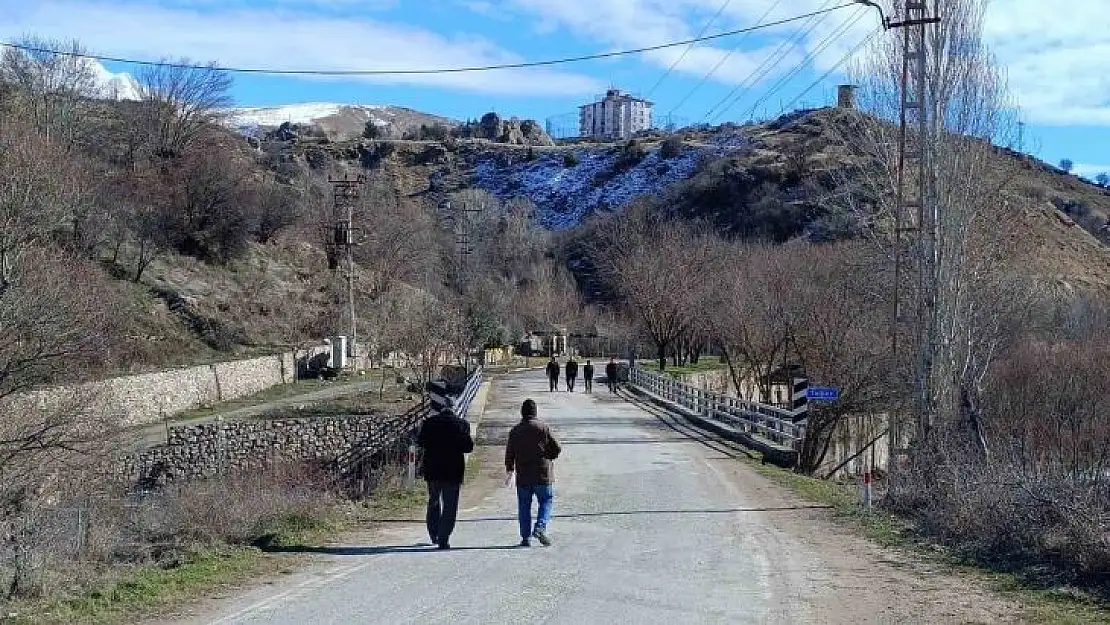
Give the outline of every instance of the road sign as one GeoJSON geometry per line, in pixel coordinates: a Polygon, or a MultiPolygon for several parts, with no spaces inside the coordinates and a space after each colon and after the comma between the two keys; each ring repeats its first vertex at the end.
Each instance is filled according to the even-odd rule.
{"type": "Polygon", "coordinates": [[[818,401],[834,401],[838,399],[840,392],[838,388],[832,387],[814,387],[812,386],[807,388],[807,399],[818,401]]]}

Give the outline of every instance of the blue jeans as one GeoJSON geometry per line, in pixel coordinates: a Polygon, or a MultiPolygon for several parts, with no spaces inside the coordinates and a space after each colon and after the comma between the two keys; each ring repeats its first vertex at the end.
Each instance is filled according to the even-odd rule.
{"type": "Polygon", "coordinates": [[[535,530],[546,530],[550,521],[554,495],[553,486],[547,485],[517,487],[518,501],[518,516],[521,539],[526,539],[530,537],[533,531],[531,520],[531,511],[533,495],[538,501],[539,507],[535,526],[535,530]]]}

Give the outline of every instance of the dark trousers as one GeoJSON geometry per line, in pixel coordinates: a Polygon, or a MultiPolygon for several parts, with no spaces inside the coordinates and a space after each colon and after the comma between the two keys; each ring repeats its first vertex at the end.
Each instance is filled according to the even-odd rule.
{"type": "Polygon", "coordinates": [[[429,494],[426,519],[428,533],[433,543],[440,545],[447,545],[456,522],[461,484],[441,481],[427,481],[429,494]]]}
{"type": "Polygon", "coordinates": [[[558,386],[558,377],[550,377],[549,380],[549,390],[552,392],[556,391],[558,386]]]}
{"type": "Polygon", "coordinates": [[[573,392],[575,384],[576,376],[567,376],[567,385],[568,391],[573,392]]]}
{"type": "Polygon", "coordinates": [[[592,393],[592,379],[593,378],[589,377],[584,378],[585,388],[585,393],[592,393]]]}
{"type": "Polygon", "coordinates": [[[616,389],[617,383],[615,379],[616,378],[608,378],[607,382],[608,382],[609,389],[611,393],[616,393],[616,389]]]}

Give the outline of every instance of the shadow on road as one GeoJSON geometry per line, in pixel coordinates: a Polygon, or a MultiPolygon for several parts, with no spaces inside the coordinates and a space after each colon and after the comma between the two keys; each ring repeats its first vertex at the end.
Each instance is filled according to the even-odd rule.
{"type": "MultiPolygon", "coordinates": [[[[780,512],[810,510],[824,510],[833,509],[832,505],[797,505],[793,506],[737,508],[701,509],[679,510],[681,509],[610,511],[553,514],[552,519],[568,519],[619,516],[662,515],[705,515],[770,512],[780,512]]],[[[456,523],[506,522],[518,520],[515,516],[498,516],[490,517],[459,518],[456,523]]],[[[403,524],[424,524],[424,519],[379,519],[376,523],[403,524]]]]}
{"type": "MultiPolygon", "coordinates": [[[[412,545],[362,546],[329,546],[321,547],[299,546],[267,547],[262,550],[269,553],[291,553],[348,556],[365,556],[406,553],[438,553],[442,551],[431,545],[423,543],[412,545]]],[[[515,550],[521,548],[517,545],[475,546],[453,546],[449,551],[470,551],[515,550]]]]}

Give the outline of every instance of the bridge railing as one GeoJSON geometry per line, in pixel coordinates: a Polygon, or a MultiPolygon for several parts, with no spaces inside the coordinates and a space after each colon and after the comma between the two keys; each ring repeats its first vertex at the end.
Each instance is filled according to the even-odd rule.
{"type": "Polygon", "coordinates": [[[665,400],[670,401],[704,418],[711,419],[786,448],[797,449],[805,435],[805,426],[794,423],[790,411],[770,405],[747,401],[736,397],[693,386],[666,375],[647,371],[639,367],[632,367],[629,373],[629,383],[665,400]]]}
{"type": "MultiPolygon", "coordinates": [[[[341,474],[348,474],[372,459],[376,455],[394,448],[406,447],[411,443],[422,424],[435,411],[431,403],[426,397],[420,403],[403,414],[384,422],[373,438],[374,442],[369,444],[356,446],[339,456],[336,461],[337,467],[341,474]]],[[[471,405],[483,381],[483,372],[480,366],[468,376],[465,386],[457,397],[448,398],[460,418],[466,419],[471,405]]]]}

